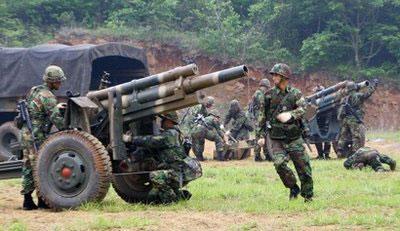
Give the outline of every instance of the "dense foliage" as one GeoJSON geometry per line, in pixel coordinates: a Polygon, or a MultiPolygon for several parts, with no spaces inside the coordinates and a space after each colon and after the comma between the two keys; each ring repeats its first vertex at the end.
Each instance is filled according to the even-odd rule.
{"type": "Polygon", "coordinates": [[[183,48],[205,52],[223,58],[234,58],[246,62],[263,65],[278,61],[285,61],[303,71],[325,71],[334,72],[346,77],[362,77],[384,76],[396,78],[400,70],[400,0],[267,0],[210,0],[206,1],[196,0],[191,1],[181,0],[10,0],[2,0],[0,4],[0,45],[5,46],[27,46],[45,41],[61,31],[84,28],[94,33],[100,33],[116,36],[128,36],[137,39],[176,43],[183,48]]]}

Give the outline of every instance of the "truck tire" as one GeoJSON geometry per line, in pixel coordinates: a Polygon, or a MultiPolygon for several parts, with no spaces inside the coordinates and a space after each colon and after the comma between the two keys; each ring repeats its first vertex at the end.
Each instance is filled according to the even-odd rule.
{"type": "Polygon", "coordinates": [[[22,156],[21,153],[13,153],[11,146],[12,143],[19,142],[21,141],[20,134],[20,130],[16,127],[12,121],[10,121],[5,123],[0,126],[0,161],[5,161],[9,160],[15,156],[15,159],[21,159],[22,156]]]}
{"type": "Polygon", "coordinates": [[[86,202],[95,201],[101,201],[106,195],[110,184],[112,171],[111,170],[111,164],[109,156],[105,148],[97,138],[83,131],[71,130],[56,133],[47,138],[40,148],[34,173],[34,177],[38,192],[48,206],[53,209],[74,208],[86,202]]]}
{"type": "Polygon", "coordinates": [[[149,178],[149,174],[144,174],[142,175],[129,175],[123,176],[117,175],[113,175],[112,179],[112,183],[113,187],[117,194],[119,196],[125,201],[129,203],[158,203],[157,198],[152,198],[154,197],[149,196],[149,193],[152,188],[149,178]]]}

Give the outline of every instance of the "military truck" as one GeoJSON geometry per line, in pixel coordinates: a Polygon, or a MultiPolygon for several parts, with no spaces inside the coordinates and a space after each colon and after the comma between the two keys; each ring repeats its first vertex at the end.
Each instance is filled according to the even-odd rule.
{"type": "Polygon", "coordinates": [[[41,45],[30,48],[0,48],[0,68],[1,72],[0,99],[0,162],[10,160],[21,159],[20,153],[12,153],[12,148],[10,144],[18,140],[19,130],[13,125],[12,121],[16,115],[16,105],[19,99],[23,98],[31,87],[42,83],[42,76],[45,69],[48,65],[53,64],[62,67],[68,78],[68,80],[56,94],[60,100],[66,102],[67,98],[65,92],[69,90],[83,95],[87,94],[90,90],[97,90],[102,75],[105,71],[110,74],[110,79],[111,85],[115,85],[144,77],[149,74],[145,50],[120,43],[107,43],[100,45],[95,45],[87,44],[75,46],[70,46],[58,44],[51,44],[41,45]]]}

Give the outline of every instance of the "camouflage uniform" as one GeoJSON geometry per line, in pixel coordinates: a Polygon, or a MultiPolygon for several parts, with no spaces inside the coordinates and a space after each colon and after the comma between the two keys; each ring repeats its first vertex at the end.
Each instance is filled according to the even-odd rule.
{"type": "Polygon", "coordinates": [[[197,116],[197,115],[201,115],[205,117],[206,117],[208,113],[207,110],[206,106],[204,104],[201,104],[188,108],[184,115],[184,116],[181,121],[180,126],[179,126],[182,132],[185,137],[190,137],[192,128],[195,126],[195,120],[197,116]]]}
{"type": "Polygon", "coordinates": [[[192,130],[192,135],[193,151],[195,155],[198,160],[204,160],[203,154],[204,150],[205,139],[215,142],[215,147],[219,157],[219,160],[223,160],[223,155],[225,143],[224,140],[224,133],[220,127],[219,117],[214,113],[210,112],[208,116],[201,119],[197,120],[195,125],[192,130]]]}
{"type": "Polygon", "coordinates": [[[376,88],[376,85],[370,85],[365,92],[353,92],[343,100],[350,106],[346,107],[344,103],[339,109],[338,118],[340,121],[341,130],[340,131],[338,143],[338,157],[345,157],[347,156],[343,153],[349,143],[351,143],[350,153],[355,153],[357,150],[365,145],[365,127],[363,123],[364,116],[363,105],[365,101],[372,95],[376,88]]]}
{"type": "MultiPolygon", "coordinates": [[[[265,105],[266,101],[269,101],[270,97],[269,93],[267,91],[270,85],[268,80],[268,84],[263,84],[267,86],[260,87],[254,94],[252,100],[252,109],[254,117],[255,123],[255,135],[256,143],[254,148],[255,160],[260,161],[262,160],[261,155],[261,148],[266,160],[272,161],[272,153],[270,153],[267,147],[269,140],[266,135],[266,124],[267,120],[265,112],[265,105]],[[263,148],[258,143],[258,142],[262,138],[265,140],[263,148]]],[[[260,86],[262,86],[263,82],[260,82],[260,86]]],[[[263,79],[266,80],[268,79],[263,79]]]]}
{"type": "Polygon", "coordinates": [[[347,169],[358,168],[362,168],[367,166],[367,165],[371,166],[374,171],[378,172],[387,171],[383,168],[382,163],[387,164],[389,165],[391,170],[394,171],[396,166],[396,161],[390,158],[389,156],[381,154],[376,150],[368,147],[363,147],[359,149],[358,149],[354,154],[347,158],[345,162],[344,163],[344,167],[347,169]]]}
{"type": "Polygon", "coordinates": [[[156,198],[163,203],[170,203],[186,197],[180,188],[195,179],[199,178],[202,174],[201,166],[196,160],[187,156],[184,151],[179,135],[179,131],[174,128],[163,130],[161,134],[156,136],[138,136],[133,139],[133,144],[135,145],[144,147],[154,151],[156,153],[155,158],[159,164],[160,170],[152,171],[150,174],[150,180],[153,186],[149,194],[151,197],[156,198]]]}
{"type": "MultiPolygon", "coordinates": [[[[310,163],[310,159],[303,145],[304,141],[302,138],[302,129],[300,122],[305,112],[305,101],[301,92],[297,89],[287,85],[286,90],[282,91],[278,87],[274,87],[270,92],[271,97],[266,104],[266,115],[270,120],[271,128],[270,135],[275,168],[283,183],[287,188],[291,189],[290,197],[296,198],[299,189],[296,183],[296,178],[293,172],[287,165],[289,160],[292,160],[300,180],[301,184],[301,194],[307,201],[311,200],[313,193],[313,186],[312,171],[310,163]],[[285,123],[280,122],[276,117],[283,112],[289,112],[292,118],[285,123]]],[[[277,74],[286,78],[289,78],[291,74],[289,67],[285,64],[276,64],[271,70],[270,74],[277,74]]]]}
{"type": "MultiPolygon", "coordinates": [[[[63,126],[63,118],[57,106],[57,99],[46,84],[32,87],[27,96],[27,103],[29,114],[31,118],[33,133],[36,139],[36,143],[41,144],[45,139],[51,124],[55,125],[60,130],[63,126]]],[[[33,142],[28,128],[24,125],[21,130],[21,135],[23,151],[24,161],[22,172],[22,188],[21,194],[27,194],[35,190],[32,172],[32,167],[36,158],[36,154],[33,148],[33,142]]]]}
{"type": "Polygon", "coordinates": [[[232,126],[229,132],[230,132],[231,136],[237,140],[248,140],[250,136],[249,135],[249,131],[253,131],[253,127],[252,127],[248,118],[240,106],[239,102],[236,100],[232,100],[230,106],[229,110],[226,116],[225,115],[224,125],[226,128],[232,119],[232,126]]]}

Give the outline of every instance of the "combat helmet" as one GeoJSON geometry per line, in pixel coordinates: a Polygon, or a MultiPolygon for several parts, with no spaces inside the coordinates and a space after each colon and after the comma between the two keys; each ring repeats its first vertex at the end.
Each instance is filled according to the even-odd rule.
{"type": "Polygon", "coordinates": [[[206,96],[205,102],[205,106],[208,108],[213,106],[215,102],[215,101],[214,97],[210,96],[208,96],[207,98],[206,96]]]}
{"type": "Polygon", "coordinates": [[[241,108],[240,104],[238,100],[235,99],[230,102],[230,106],[229,111],[233,113],[237,113],[240,112],[241,108]]]}
{"type": "Polygon", "coordinates": [[[260,87],[264,87],[269,88],[271,87],[270,82],[268,79],[264,78],[260,80],[259,85],[260,87]]]}
{"type": "Polygon", "coordinates": [[[162,119],[166,119],[171,121],[176,124],[180,123],[178,122],[179,120],[177,113],[175,111],[171,111],[171,112],[164,113],[158,116],[162,118],[162,119]]]}
{"type": "Polygon", "coordinates": [[[278,74],[288,79],[290,79],[292,74],[292,72],[290,68],[287,64],[281,63],[276,63],[272,68],[269,73],[272,74],[278,74]]]}
{"type": "Polygon", "coordinates": [[[51,65],[47,67],[43,76],[43,80],[47,82],[58,82],[65,81],[66,79],[65,75],[63,71],[59,66],[51,65]]]}

